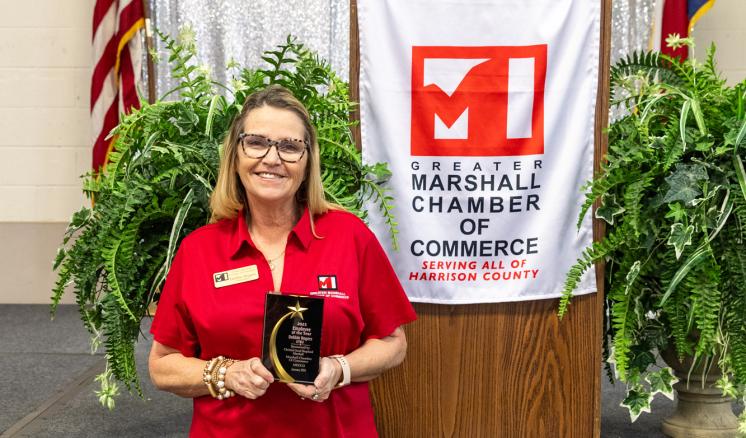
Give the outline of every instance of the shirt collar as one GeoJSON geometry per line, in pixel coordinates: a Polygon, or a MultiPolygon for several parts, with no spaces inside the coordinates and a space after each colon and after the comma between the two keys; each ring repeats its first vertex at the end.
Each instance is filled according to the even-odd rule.
{"type": "Polygon", "coordinates": [[[300,219],[293,229],[292,228],[291,234],[294,234],[298,241],[300,243],[304,250],[307,250],[310,244],[313,239],[313,235],[311,227],[311,221],[309,208],[305,207],[302,215],[300,219]]]}
{"type": "MultiPolygon", "coordinates": [[[[238,210],[236,218],[234,220],[234,224],[232,232],[232,250],[231,255],[234,256],[238,253],[244,243],[256,249],[256,247],[248,231],[246,220],[245,210],[238,210]]],[[[291,231],[291,235],[294,235],[296,239],[303,249],[307,250],[313,238],[311,227],[310,212],[306,206],[300,219],[291,231]]]]}

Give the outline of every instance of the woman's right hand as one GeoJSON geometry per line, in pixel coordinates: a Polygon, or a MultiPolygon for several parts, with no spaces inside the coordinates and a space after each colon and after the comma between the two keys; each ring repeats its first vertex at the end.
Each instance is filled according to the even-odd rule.
{"type": "Polygon", "coordinates": [[[256,399],[262,396],[274,379],[272,375],[264,366],[258,356],[248,360],[236,362],[227,369],[225,377],[225,384],[227,388],[233,391],[237,394],[250,399],[256,399]]]}

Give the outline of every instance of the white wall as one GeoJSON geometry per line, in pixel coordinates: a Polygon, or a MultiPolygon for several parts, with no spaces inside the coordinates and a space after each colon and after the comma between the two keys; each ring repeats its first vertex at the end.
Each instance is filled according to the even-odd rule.
{"type": "Polygon", "coordinates": [[[701,60],[705,59],[706,49],[714,42],[717,48],[716,55],[717,64],[730,85],[741,82],[746,76],[746,0],[716,0],[713,6],[697,23],[692,35],[695,39],[696,46],[695,51],[696,58],[701,60]]]}
{"type": "Polygon", "coordinates": [[[91,61],[90,43],[93,0],[0,0],[0,108],[0,197],[3,207],[0,211],[0,222],[64,222],[84,203],[79,178],[90,166],[89,81],[91,61]]]}
{"type": "MultiPolygon", "coordinates": [[[[0,0],[0,207],[0,303],[48,303],[55,276],[51,271],[51,262],[71,214],[87,202],[82,194],[80,176],[90,168],[89,82],[91,67],[91,31],[94,0],[0,0]]],[[[69,294],[64,301],[74,302],[69,294]]]]}

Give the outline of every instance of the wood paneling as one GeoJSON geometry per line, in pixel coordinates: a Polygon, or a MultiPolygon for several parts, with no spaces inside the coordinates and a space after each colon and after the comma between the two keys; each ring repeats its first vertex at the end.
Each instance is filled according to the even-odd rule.
{"type": "Polygon", "coordinates": [[[407,359],[403,365],[379,378],[372,383],[374,405],[379,433],[384,437],[581,437],[598,436],[598,411],[601,326],[598,293],[575,298],[567,317],[561,321],[556,317],[557,299],[512,303],[452,306],[423,304],[415,305],[420,319],[406,328],[409,344],[407,359]]]}
{"type": "MultiPolygon", "coordinates": [[[[561,321],[556,317],[557,300],[455,306],[447,305],[415,304],[419,319],[406,327],[409,346],[407,358],[403,365],[383,375],[371,384],[377,426],[381,437],[572,437],[600,437],[600,380],[603,298],[603,265],[596,268],[599,293],[574,298],[567,316],[561,321]]],[[[600,75],[596,112],[595,165],[597,170],[606,148],[606,138],[602,133],[608,118],[608,72],[609,68],[611,0],[600,0],[602,5],[600,75]]],[[[358,97],[359,55],[356,1],[351,0],[350,89],[354,99],[358,97]]],[[[594,225],[594,239],[603,236],[604,227],[597,221],[594,225]]],[[[359,129],[354,137],[360,141],[359,129]]]]}

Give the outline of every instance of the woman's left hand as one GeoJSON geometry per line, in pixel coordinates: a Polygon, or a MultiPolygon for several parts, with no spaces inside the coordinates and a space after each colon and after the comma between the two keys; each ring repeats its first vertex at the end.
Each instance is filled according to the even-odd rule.
{"type": "Polygon", "coordinates": [[[340,380],[342,373],[341,365],[335,359],[327,357],[320,358],[319,373],[315,380],[313,385],[290,383],[288,385],[291,389],[303,399],[309,399],[318,402],[323,402],[328,398],[332,390],[340,380]]]}

